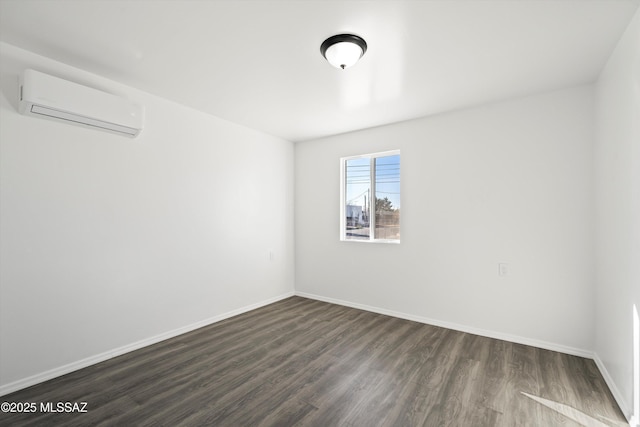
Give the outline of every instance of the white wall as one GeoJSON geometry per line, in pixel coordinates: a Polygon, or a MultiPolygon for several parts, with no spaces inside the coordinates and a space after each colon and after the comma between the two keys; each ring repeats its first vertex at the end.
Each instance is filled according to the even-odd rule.
{"type": "MultiPolygon", "coordinates": [[[[640,12],[637,12],[601,74],[596,85],[596,188],[597,308],[595,349],[600,363],[607,373],[610,385],[627,415],[631,414],[633,397],[633,331],[632,308],[634,303],[640,311],[640,12]]],[[[636,414],[636,422],[640,422],[640,414],[636,414]]]]}
{"type": "Polygon", "coordinates": [[[106,356],[114,351],[204,322],[293,293],[293,144],[231,123],[1,43],[0,156],[0,235],[0,391],[6,392],[106,356]],[[146,106],[146,127],[139,138],[132,139],[17,114],[17,75],[26,66],[125,96],[146,106]],[[268,256],[270,249],[275,253],[272,262],[268,256]]]}
{"type": "Polygon", "coordinates": [[[296,144],[296,219],[296,292],[454,327],[588,356],[592,348],[594,295],[593,264],[593,87],[583,86],[552,93],[296,144]],[[401,152],[402,208],[401,245],[339,242],[339,161],[340,157],[400,148],[401,152]],[[509,263],[510,275],[499,278],[497,264],[509,263]]]}

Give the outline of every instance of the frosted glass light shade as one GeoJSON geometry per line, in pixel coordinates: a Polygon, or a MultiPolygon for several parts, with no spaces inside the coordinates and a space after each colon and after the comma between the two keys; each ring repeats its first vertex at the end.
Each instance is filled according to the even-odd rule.
{"type": "Polygon", "coordinates": [[[367,48],[366,42],[361,38],[357,36],[348,34],[341,34],[329,38],[322,43],[321,48],[321,52],[330,64],[337,68],[345,69],[355,64],[364,54],[367,48]]]}

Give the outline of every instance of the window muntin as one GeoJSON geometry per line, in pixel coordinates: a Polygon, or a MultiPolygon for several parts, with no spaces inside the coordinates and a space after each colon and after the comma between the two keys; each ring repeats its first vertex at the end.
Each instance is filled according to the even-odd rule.
{"type": "Polygon", "coordinates": [[[367,241],[400,242],[400,151],[395,151],[342,158],[341,240],[352,241],[367,241]]]}

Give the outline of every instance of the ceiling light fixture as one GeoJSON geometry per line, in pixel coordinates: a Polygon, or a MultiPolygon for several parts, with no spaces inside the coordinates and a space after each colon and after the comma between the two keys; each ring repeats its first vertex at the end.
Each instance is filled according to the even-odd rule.
{"type": "Polygon", "coordinates": [[[364,39],[358,36],[350,34],[340,34],[328,38],[321,44],[320,51],[330,64],[337,68],[345,69],[353,65],[363,56],[367,49],[367,45],[364,39]]]}

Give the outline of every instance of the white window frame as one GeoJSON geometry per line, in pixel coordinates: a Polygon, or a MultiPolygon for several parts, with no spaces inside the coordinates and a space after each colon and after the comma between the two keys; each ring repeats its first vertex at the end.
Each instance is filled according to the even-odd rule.
{"type": "MultiPolygon", "coordinates": [[[[373,214],[371,214],[369,219],[370,223],[369,227],[370,231],[368,240],[360,239],[346,239],[346,164],[348,160],[365,158],[369,158],[370,162],[370,180],[371,192],[374,201],[376,192],[375,185],[375,158],[400,155],[400,149],[345,157],[340,159],[340,240],[346,242],[373,243],[386,243],[399,244],[402,239],[375,239],[375,202],[374,205],[373,214]]],[[[403,236],[401,231],[400,236],[403,236]]]]}

